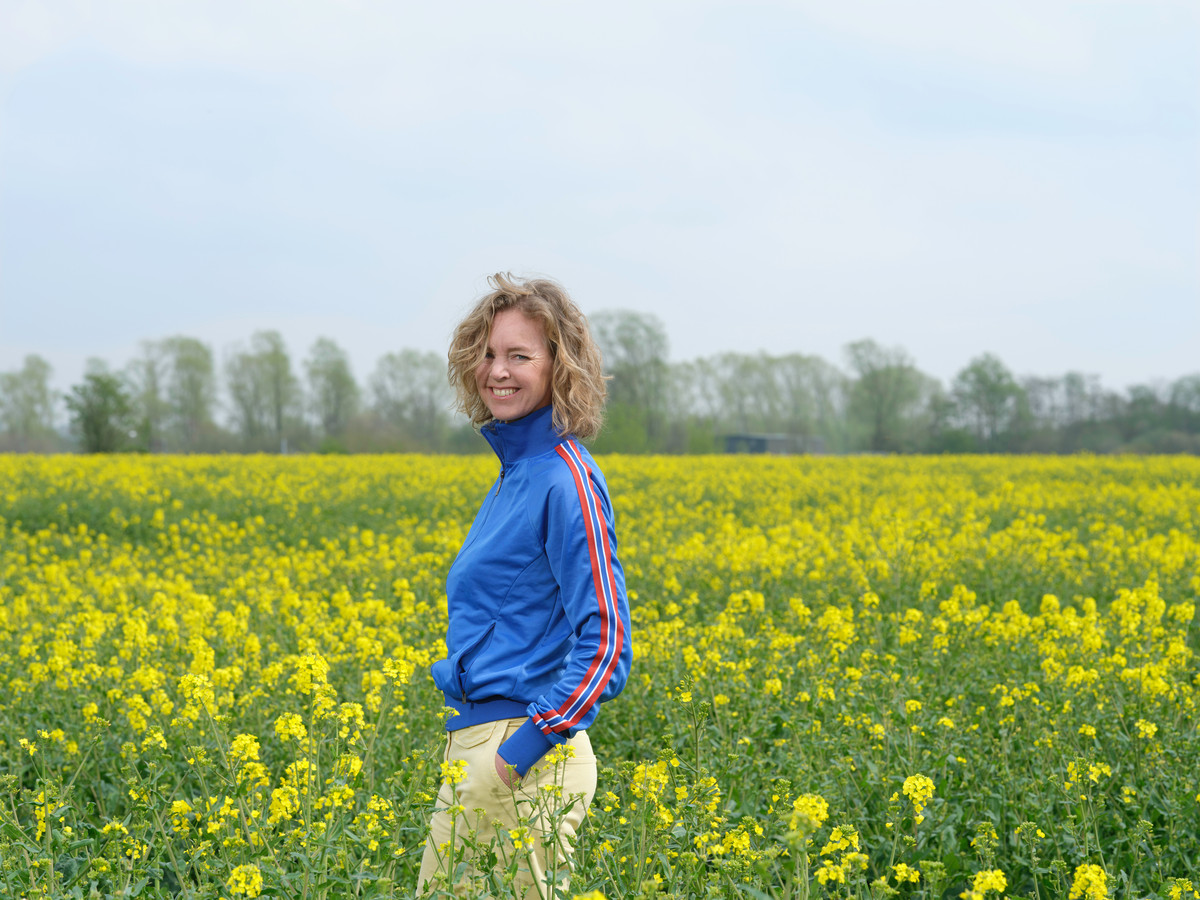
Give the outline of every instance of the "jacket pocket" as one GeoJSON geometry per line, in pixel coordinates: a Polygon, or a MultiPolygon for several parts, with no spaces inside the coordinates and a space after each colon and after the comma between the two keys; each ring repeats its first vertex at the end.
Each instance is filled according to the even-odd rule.
{"type": "Polygon", "coordinates": [[[479,638],[466,647],[456,655],[453,661],[453,671],[459,687],[459,693],[463,700],[471,700],[468,679],[468,673],[472,665],[490,643],[496,628],[496,623],[492,622],[479,638]]]}

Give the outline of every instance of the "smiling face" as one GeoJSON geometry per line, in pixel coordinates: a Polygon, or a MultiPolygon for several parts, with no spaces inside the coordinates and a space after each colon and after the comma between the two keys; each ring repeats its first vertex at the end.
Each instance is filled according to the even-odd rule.
{"type": "Polygon", "coordinates": [[[494,315],[488,340],[486,357],[475,369],[476,386],[485,404],[495,419],[505,422],[513,421],[549,404],[552,396],[551,381],[553,359],[541,324],[514,308],[508,308],[494,315]]]}

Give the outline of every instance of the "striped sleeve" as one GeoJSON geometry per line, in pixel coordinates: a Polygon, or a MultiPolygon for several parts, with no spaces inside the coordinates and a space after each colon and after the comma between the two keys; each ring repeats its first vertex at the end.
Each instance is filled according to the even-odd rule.
{"type": "MultiPolygon", "coordinates": [[[[554,736],[568,737],[591,724],[600,702],[617,693],[623,687],[629,659],[628,616],[623,580],[614,550],[611,508],[574,441],[569,441],[556,448],[571,474],[579,515],[566,517],[577,522],[575,535],[565,535],[557,568],[565,608],[579,637],[567,673],[547,698],[547,709],[538,709],[532,715],[535,725],[554,743],[554,736]]],[[[551,534],[547,552],[551,552],[557,536],[551,534]]]]}
{"type": "Polygon", "coordinates": [[[612,509],[604,481],[587,452],[570,440],[556,448],[563,466],[549,478],[544,513],[545,554],[558,588],[563,612],[574,634],[574,642],[557,680],[528,706],[528,720],[500,746],[498,753],[521,776],[553,746],[590,727],[603,703],[619,694],[627,680],[632,659],[629,615],[623,571],[618,558],[612,509]]]}

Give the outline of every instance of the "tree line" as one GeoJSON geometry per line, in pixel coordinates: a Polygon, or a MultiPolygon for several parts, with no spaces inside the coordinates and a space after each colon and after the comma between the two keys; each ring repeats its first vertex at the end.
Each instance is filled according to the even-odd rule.
{"type": "MultiPolygon", "coordinates": [[[[1200,373],[1116,391],[1103,387],[1096,375],[1017,376],[992,353],[973,358],[947,385],[920,371],[905,350],[864,339],[845,346],[842,368],[817,356],[728,353],[671,363],[666,330],[655,316],[629,311],[604,311],[590,317],[610,378],[606,428],[592,446],[596,452],[709,453],[742,446],[752,437],[776,452],[1200,452],[1200,373]]],[[[118,369],[99,359],[89,360],[82,380],[61,395],[51,388],[52,368],[41,356],[29,355],[17,371],[0,372],[0,450],[119,452],[481,452],[485,448],[462,417],[451,412],[452,397],[442,354],[406,349],[381,356],[363,383],[355,378],[348,353],[330,338],[319,338],[297,364],[278,331],[264,330],[216,355],[208,344],[184,335],[142,342],[138,354],[118,369]]]]}

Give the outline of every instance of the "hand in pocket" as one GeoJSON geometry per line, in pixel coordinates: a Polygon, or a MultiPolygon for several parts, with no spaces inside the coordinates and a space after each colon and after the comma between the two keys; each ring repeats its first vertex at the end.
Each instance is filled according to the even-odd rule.
{"type": "Polygon", "coordinates": [[[494,757],[494,763],[497,774],[501,782],[506,786],[511,788],[518,784],[520,780],[515,771],[497,752],[494,757]]]}

